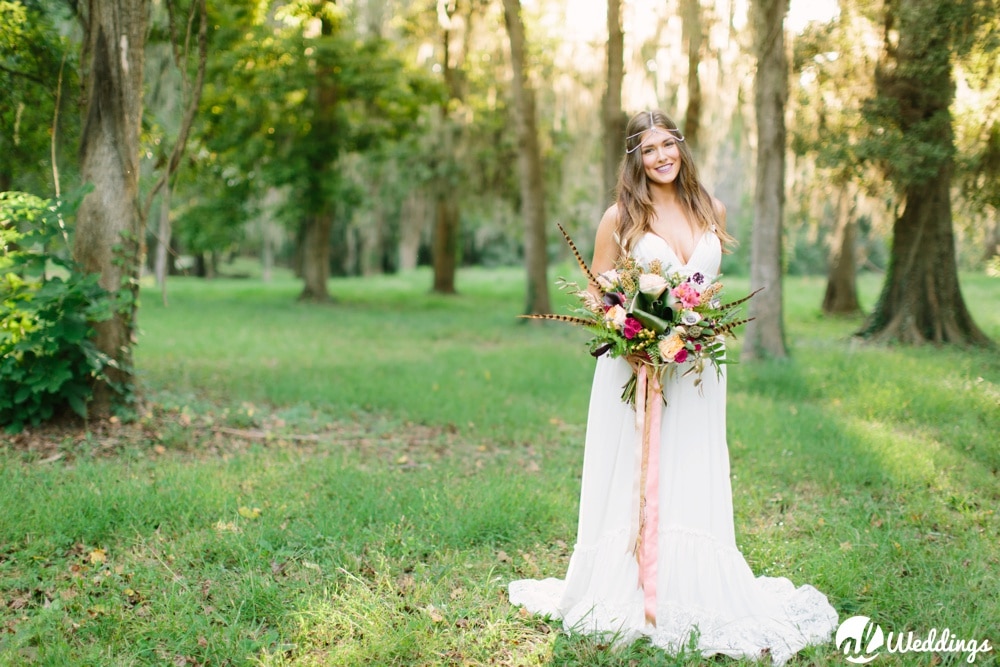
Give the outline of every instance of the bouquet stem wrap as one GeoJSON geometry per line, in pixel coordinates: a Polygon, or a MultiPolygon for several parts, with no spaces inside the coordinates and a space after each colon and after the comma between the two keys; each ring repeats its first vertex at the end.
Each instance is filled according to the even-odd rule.
{"type": "Polygon", "coordinates": [[[660,429],[662,413],[662,388],[658,372],[649,372],[649,365],[644,363],[639,365],[637,372],[636,413],[637,429],[641,434],[641,444],[637,457],[638,472],[633,495],[636,507],[635,542],[634,552],[639,566],[639,585],[643,591],[645,616],[647,621],[655,626],[657,574],[659,478],[660,429]]]}

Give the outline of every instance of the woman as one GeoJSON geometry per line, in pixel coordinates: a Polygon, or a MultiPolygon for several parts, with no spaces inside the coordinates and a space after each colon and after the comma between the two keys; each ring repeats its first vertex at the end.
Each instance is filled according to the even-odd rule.
{"type": "MultiPolygon", "coordinates": [[[[660,418],[658,461],[646,474],[652,477],[657,514],[652,538],[640,552],[636,544],[642,466],[636,458],[641,447],[635,408],[620,399],[621,389],[634,371],[627,359],[603,357],[597,361],[589,409],[577,540],[565,580],[516,580],[509,585],[510,601],[536,613],[562,618],[566,629],[626,643],[645,635],[656,645],[675,653],[688,645],[693,633],[702,655],[766,658],[780,665],[805,645],[828,641],[839,619],[824,595],[808,584],[797,589],[785,578],[755,577],[735,543],[726,428],[726,377],[708,369],[699,377],[680,368],[661,379],[665,401],[660,418]]],[[[710,280],[718,276],[723,245],[734,241],[725,231],[725,207],[700,184],[692,155],[675,123],[660,111],[639,112],[629,121],[616,201],[605,213],[597,231],[592,271],[595,275],[613,268],[620,257],[631,256],[646,267],[655,260],[686,275],[701,273],[710,280]]]]}

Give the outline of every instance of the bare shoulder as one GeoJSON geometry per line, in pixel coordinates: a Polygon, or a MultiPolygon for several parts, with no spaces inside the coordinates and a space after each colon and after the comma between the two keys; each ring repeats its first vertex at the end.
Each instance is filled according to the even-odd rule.
{"type": "Polygon", "coordinates": [[[595,241],[593,261],[591,267],[594,272],[600,273],[614,267],[620,248],[616,238],[619,216],[617,203],[607,209],[602,217],[598,227],[595,241]]]}
{"type": "Polygon", "coordinates": [[[618,204],[616,203],[609,206],[603,215],[599,227],[599,231],[603,228],[608,228],[612,230],[612,232],[617,225],[619,220],[618,208],[618,204]]]}
{"type": "Polygon", "coordinates": [[[711,199],[712,201],[713,209],[716,215],[719,224],[723,230],[726,228],[726,207],[720,200],[713,196],[711,199]]]}

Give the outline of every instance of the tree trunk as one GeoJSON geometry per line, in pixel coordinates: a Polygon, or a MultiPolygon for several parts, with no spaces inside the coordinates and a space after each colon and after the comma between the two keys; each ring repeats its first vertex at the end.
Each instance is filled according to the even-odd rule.
{"type": "Polygon", "coordinates": [[[887,47],[876,75],[877,97],[884,106],[895,110],[892,119],[909,159],[903,165],[890,163],[889,177],[904,196],[904,210],[894,223],[892,246],[885,281],[877,305],[858,335],[873,341],[910,344],[941,343],[988,345],[990,341],[971,319],[959,287],[950,195],[954,160],[954,141],[950,108],[956,90],[952,75],[953,47],[965,25],[948,5],[927,0],[902,0],[888,7],[885,17],[887,47]],[[889,34],[899,37],[894,47],[889,34]]]}
{"type": "Polygon", "coordinates": [[[458,169],[455,156],[455,147],[458,131],[457,122],[450,117],[449,109],[453,101],[461,102],[464,94],[460,74],[467,52],[466,42],[469,32],[467,22],[471,20],[471,8],[464,22],[457,14],[457,3],[449,3],[444,0],[438,0],[438,15],[442,30],[443,61],[443,77],[449,98],[442,103],[439,110],[440,120],[439,130],[441,135],[437,165],[439,172],[434,184],[435,222],[432,245],[434,277],[432,291],[442,294],[456,294],[455,280],[458,262],[458,239],[460,228],[460,210],[456,195],[458,189],[454,181],[458,169]],[[459,35],[460,28],[465,34],[459,35]]]}
{"type": "Polygon", "coordinates": [[[619,166],[624,154],[626,118],[622,108],[622,86],[624,74],[624,37],[621,18],[621,0],[607,0],[607,22],[608,34],[607,57],[607,85],[603,100],[604,155],[603,170],[604,198],[608,204],[615,199],[619,166]]]}
{"type": "Polygon", "coordinates": [[[453,193],[442,192],[436,197],[435,208],[436,218],[433,239],[433,256],[434,272],[433,291],[442,294],[455,294],[455,277],[458,260],[458,247],[459,209],[453,193]]]}
{"type": "Polygon", "coordinates": [[[161,201],[156,248],[154,270],[156,280],[160,288],[163,305],[167,306],[167,263],[170,247],[172,228],[170,217],[170,205],[172,188],[168,178],[161,190],[161,201]]]}
{"type": "Polygon", "coordinates": [[[355,226],[358,237],[358,274],[367,277],[383,273],[383,250],[385,242],[385,213],[383,207],[378,200],[381,183],[376,181],[369,183],[370,195],[373,199],[373,205],[371,210],[363,215],[363,222],[355,226]]]}
{"type": "Polygon", "coordinates": [[[888,270],[879,301],[860,334],[868,340],[909,344],[933,343],[988,344],[989,340],[973,321],[965,305],[958,282],[950,200],[951,160],[946,160],[938,177],[926,183],[907,188],[905,209],[894,224],[892,250],[888,270]]]}
{"type": "Polygon", "coordinates": [[[266,283],[272,282],[273,278],[274,256],[274,242],[269,233],[268,234],[266,229],[262,239],[262,281],[266,283]]]}
{"type": "Polygon", "coordinates": [[[333,212],[328,210],[310,214],[305,221],[302,236],[302,279],[304,284],[298,300],[322,303],[332,301],[327,286],[330,273],[329,265],[330,255],[330,240],[333,223],[333,212]]]}
{"type": "Polygon", "coordinates": [[[704,155],[700,145],[701,123],[702,93],[699,72],[703,39],[703,32],[700,0],[684,0],[684,9],[683,18],[688,47],[688,64],[687,81],[688,99],[687,110],[685,114],[684,133],[686,141],[696,155],[704,155]]]}
{"type": "Polygon", "coordinates": [[[512,88],[519,148],[518,155],[522,211],[525,221],[525,235],[524,246],[527,276],[527,289],[525,310],[527,314],[551,312],[548,288],[544,182],[540,149],[538,140],[535,97],[534,90],[528,80],[526,67],[526,49],[524,29],[520,9],[520,0],[504,0],[504,16],[510,42],[513,77],[512,88]]]}
{"type": "Polygon", "coordinates": [[[143,233],[138,207],[139,139],[142,113],[144,52],[149,8],[145,0],[90,0],[84,17],[85,121],[81,139],[81,179],[95,187],[83,200],[77,213],[74,256],[85,271],[99,273],[102,287],[116,293],[123,289],[132,299],[123,303],[112,319],[95,324],[97,347],[117,362],[117,368],[108,368],[108,375],[119,391],[106,382],[97,382],[90,410],[92,416],[99,419],[109,416],[116,402],[129,399],[134,390],[132,354],[139,274],[141,269],[143,233]]]}
{"type": "MultiPolygon", "coordinates": [[[[335,72],[337,66],[326,49],[318,48],[316,52],[315,93],[315,114],[310,132],[316,138],[309,157],[310,173],[303,195],[307,204],[302,238],[301,271],[304,284],[298,300],[323,303],[331,301],[327,285],[330,272],[331,257],[330,242],[334,219],[333,205],[328,200],[327,189],[328,181],[336,177],[331,167],[338,156],[329,154],[321,148],[327,145],[327,138],[337,133],[335,113],[339,97],[335,72]]],[[[320,39],[332,37],[335,26],[328,13],[322,10],[326,2],[314,2],[316,14],[320,21],[320,39]]]]}
{"type": "Polygon", "coordinates": [[[758,133],[756,175],[751,253],[751,290],[765,288],[749,302],[749,315],[756,319],[748,324],[742,355],[748,359],[767,357],[780,358],[787,356],[783,325],[782,282],[782,237],[784,194],[786,135],[784,118],[788,89],[788,76],[783,23],[788,10],[789,0],[752,0],[751,4],[757,72],[755,79],[755,109],[758,133]]]}
{"type": "Polygon", "coordinates": [[[846,183],[841,187],[838,199],[836,215],[836,227],[833,235],[828,274],[828,279],[822,307],[824,313],[834,315],[854,315],[860,312],[856,283],[856,264],[855,249],[857,224],[855,218],[856,186],[852,183],[846,183]]]}
{"type": "Polygon", "coordinates": [[[428,214],[427,198],[422,189],[415,189],[409,193],[402,203],[400,214],[400,238],[398,248],[398,268],[400,272],[407,272],[416,269],[418,264],[418,257],[422,234],[426,226],[428,214]]]}

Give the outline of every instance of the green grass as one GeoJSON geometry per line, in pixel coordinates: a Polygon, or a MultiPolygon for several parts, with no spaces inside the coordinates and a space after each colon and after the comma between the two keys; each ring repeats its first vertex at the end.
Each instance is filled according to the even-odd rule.
{"type": "MultiPolygon", "coordinates": [[[[472,270],[459,274],[459,297],[430,296],[428,273],[331,281],[338,303],[322,307],[297,304],[294,280],[174,280],[167,309],[151,289],[144,296],[137,359],[149,404],[137,422],[80,434],[53,432],[45,441],[24,436],[0,449],[0,665],[699,665],[697,657],[670,657],[643,642],[618,650],[560,632],[559,624],[523,615],[506,602],[505,583],[513,578],[564,575],[575,532],[584,429],[592,368],[583,333],[566,326],[531,326],[516,319],[524,295],[520,271],[472,270]]],[[[820,316],[823,281],[804,277],[786,282],[786,320],[792,360],[736,365],[730,369],[728,424],[738,542],[755,572],[812,584],[827,594],[842,618],[868,614],[889,631],[944,629],[1000,645],[1000,521],[995,512],[1000,496],[1000,364],[995,351],[865,347],[849,339],[860,321],[820,316]]],[[[1000,341],[1000,282],[968,274],[962,284],[976,321],[1000,341]]],[[[831,643],[805,650],[790,665],[846,665],[831,643]]],[[[882,656],[875,665],[936,664],[931,655],[882,656]]],[[[879,280],[862,277],[862,302],[873,304],[879,280]]],[[[996,652],[980,656],[976,664],[995,662],[996,652]]],[[[730,289],[739,294],[747,284],[734,278],[730,289]]],[[[948,653],[941,664],[966,664],[948,653]]]]}

